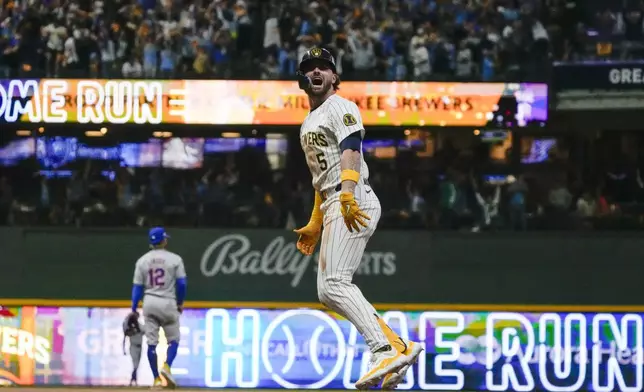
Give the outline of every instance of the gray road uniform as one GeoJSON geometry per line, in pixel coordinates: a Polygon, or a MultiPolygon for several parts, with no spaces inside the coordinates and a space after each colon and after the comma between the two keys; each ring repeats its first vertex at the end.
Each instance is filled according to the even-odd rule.
{"type": "Polygon", "coordinates": [[[180,256],[164,249],[155,249],[149,251],[137,261],[134,274],[133,283],[137,285],[143,285],[144,289],[143,306],[144,330],[148,345],[157,345],[159,338],[159,329],[163,328],[166,338],[168,342],[174,341],[179,342],[180,338],[180,327],[179,320],[180,314],[177,307],[176,296],[176,279],[186,278],[185,266],[180,256]]]}
{"type": "Polygon", "coordinates": [[[133,365],[132,380],[136,380],[136,376],[142,353],[143,335],[144,337],[143,328],[137,320],[135,320],[136,324],[134,326],[129,317],[123,323],[124,338],[123,343],[123,347],[125,352],[125,342],[126,338],[129,339],[129,352],[133,365]]]}

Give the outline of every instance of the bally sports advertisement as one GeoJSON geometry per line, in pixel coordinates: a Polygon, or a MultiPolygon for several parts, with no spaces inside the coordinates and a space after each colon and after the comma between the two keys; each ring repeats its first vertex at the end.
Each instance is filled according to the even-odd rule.
{"type": "MultiPolygon", "coordinates": [[[[576,391],[641,391],[643,386],[642,340],[643,324],[641,313],[565,313],[388,311],[381,314],[400,335],[422,342],[427,349],[399,387],[403,390],[452,390],[569,392],[576,391]]],[[[185,309],[182,319],[180,350],[172,370],[179,385],[187,387],[319,389],[350,389],[368,364],[369,354],[364,343],[350,323],[334,314],[312,309],[212,309],[185,309]]],[[[127,384],[133,366],[123,344],[122,321],[129,312],[127,308],[99,308],[9,307],[15,316],[0,318],[0,380],[7,385],[63,385],[114,386],[127,384]]],[[[150,385],[152,381],[149,366],[142,361],[139,371],[139,385],[150,385]]],[[[164,361],[166,344],[163,336],[158,348],[160,362],[164,361]]]]}
{"type": "MultiPolygon", "coordinates": [[[[178,124],[203,125],[301,125],[309,110],[307,97],[294,81],[176,80],[87,80],[65,79],[18,79],[14,80],[0,80],[0,122],[31,124],[178,124]]],[[[548,103],[548,85],[535,83],[463,83],[429,82],[343,82],[338,94],[358,104],[365,126],[484,126],[490,122],[520,126],[547,121],[548,103]]]]}

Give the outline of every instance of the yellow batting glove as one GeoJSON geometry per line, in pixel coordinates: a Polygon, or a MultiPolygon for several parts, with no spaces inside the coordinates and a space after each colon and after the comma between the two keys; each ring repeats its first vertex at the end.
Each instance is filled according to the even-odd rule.
{"type": "Polygon", "coordinates": [[[296,245],[297,249],[303,254],[308,256],[313,254],[318,243],[321,235],[321,226],[315,222],[309,222],[307,225],[299,229],[293,231],[299,235],[296,245]]]}
{"type": "Polygon", "coordinates": [[[366,228],[368,223],[364,220],[370,220],[370,217],[362,211],[360,209],[354,197],[353,193],[347,192],[342,192],[339,199],[341,204],[341,212],[344,218],[345,224],[350,232],[358,232],[361,230],[361,226],[366,228]]]}
{"type": "Polygon", "coordinates": [[[294,230],[295,233],[299,235],[296,246],[299,251],[305,255],[312,255],[320,238],[323,218],[323,215],[320,209],[322,202],[320,193],[316,191],[314,205],[310,220],[307,225],[299,229],[294,230]]]}

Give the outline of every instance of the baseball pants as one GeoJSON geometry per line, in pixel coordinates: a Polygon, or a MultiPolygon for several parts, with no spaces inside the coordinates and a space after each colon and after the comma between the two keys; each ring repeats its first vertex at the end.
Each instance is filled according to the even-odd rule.
{"type": "Polygon", "coordinates": [[[180,337],[180,323],[179,325],[180,314],[177,308],[176,300],[168,298],[146,295],[143,301],[143,314],[145,323],[144,330],[148,345],[157,345],[159,340],[159,331],[162,327],[168,342],[176,341],[178,344],[180,337]]]}
{"type": "Polygon", "coordinates": [[[317,282],[318,295],[320,302],[347,319],[355,326],[366,342],[372,352],[390,343],[379,325],[376,310],[366,299],[358,287],[352,283],[352,279],[361,262],[367,244],[375,230],[381,215],[381,208],[379,200],[370,186],[361,183],[356,186],[355,197],[362,211],[366,213],[371,219],[367,221],[369,226],[358,232],[349,232],[340,210],[339,192],[333,195],[322,204],[321,208],[324,213],[324,226],[322,231],[317,282]]]}
{"type": "Polygon", "coordinates": [[[133,368],[135,372],[138,368],[140,362],[142,351],[142,334],[138,334],[130,337],[130,344],[129,351],[133,364],[133,368]]]}

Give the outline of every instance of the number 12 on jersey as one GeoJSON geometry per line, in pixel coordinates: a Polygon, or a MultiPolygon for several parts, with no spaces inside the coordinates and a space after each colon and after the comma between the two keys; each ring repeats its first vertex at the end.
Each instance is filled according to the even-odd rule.
{"type": "Polygon", "coordinates": [[[148,270],[149,286],[152,287],[160,287],[164,285],[165,270],[162,268],[152,268],[148,270]]]}

